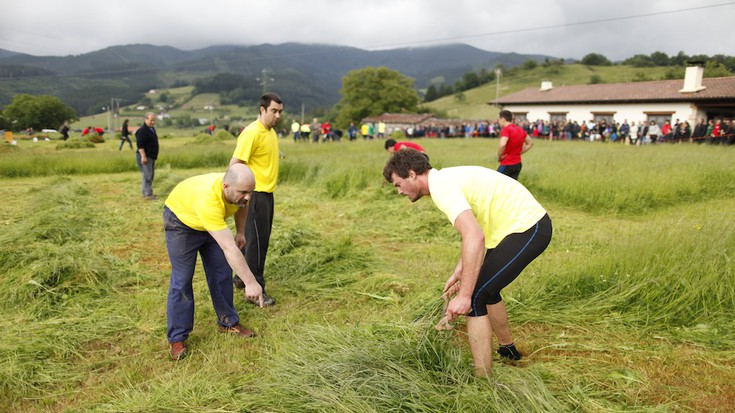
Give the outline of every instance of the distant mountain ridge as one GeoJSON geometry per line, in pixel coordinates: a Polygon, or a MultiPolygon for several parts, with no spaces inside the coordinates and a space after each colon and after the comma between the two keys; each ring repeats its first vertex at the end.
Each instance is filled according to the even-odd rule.
{"type": "MultiPolygon", "coordinates": [[[[121,98],[122,105],[134,103],[150,88],[168,87],[176,83],[189,83],[221,73],[231,73],[254,79],[264,75],[271,76],[269,89],[281,94],[295,105],[304,104],[307,110],[330,107],[339,101],[342,77],[352,70],[373,66],[384,66],[415,79],[415,88],[425,88],[432,82],[453,83],[469,71],[490,70],[499,64],[509,67],[519,65],[528,60],[542,61],[550,56],[489,52],[463,44],[371,51],[351,47],[313,44],[286,43],[277,45],[265,44],[253,46],[222,45],[187,51],[171,47],[140,44],[111,47],[85,54],[60,57],[56,56],[34,56],[0,49],[0,105],[8,104],[16,93],[27,93],[56,95],[69,104],[81,115],[95,112],[112,97],[121,98]]],[[[254,102],[260,96],[253,96],[254,102]]]]}

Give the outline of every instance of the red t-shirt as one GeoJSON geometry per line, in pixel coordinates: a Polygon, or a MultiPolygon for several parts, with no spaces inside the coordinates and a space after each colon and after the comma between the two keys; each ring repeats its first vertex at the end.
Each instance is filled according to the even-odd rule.
{"type": "Polygon", "coordinates": [[[397,151],[402,149],[403,148],[411,148],[419,151],[425,154],[425,150],[419,145],[413,142],[408,141],[404,141],[402,142],[397,142],[394,146],[394,151],[397,151]]]}
{"type": "Polygon", "coordinates": [[[508,141],[504,152],[505,156],[500,163],[500,165],[513,165],[521,163],[521,152],[524,141],[527,135],[523,129],[514,124],[508,124],[501,131],[501,137],[507,137],[508,141]]]}

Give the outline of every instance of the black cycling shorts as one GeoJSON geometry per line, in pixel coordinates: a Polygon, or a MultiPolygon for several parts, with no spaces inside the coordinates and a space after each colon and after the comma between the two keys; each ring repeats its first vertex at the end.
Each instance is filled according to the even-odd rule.
{"type": "Polygon", "coordinates": [[[502,300],[500,291],[517,278],[525,267],[543,252],[549,244],[552,236],[552,222],[547,214],[528,230],[522,233],[514,233],[507,236],[494,248],[487,251],[473,293],[471,310],[468,316],[474,317],[485,316],[488,312],[486,306],[498,303],[502,300]]]}

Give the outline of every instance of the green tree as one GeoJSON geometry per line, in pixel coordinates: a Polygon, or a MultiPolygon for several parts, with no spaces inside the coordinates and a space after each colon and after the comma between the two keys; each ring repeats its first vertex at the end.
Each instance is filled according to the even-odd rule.
{"type": "Polygon", "coordinates": [[[495,80],[495,75],[494,71],[489,71],[485,68],[482,68],[479,73],[479,76],[481,84],[486,84],[490,82],[495,80]]]}
{"type": "Polygon", "coordinates": [[[610,66],[611,64],[610,60],[604,56],[600,54],[596,53],[590,53],[582,58],[581,63],[590,66],[610,66]]]}
{"type": "Polygon", "coordinates": [[[637,54],[625,60],[624,64],[633,66],[634,67],[650,67],[654,66],[653,62],[649,56],[641,54],[637,54]]]}
{"type": "Polygon", "coordinates": [[[440,88],[439,93],[441,97],[451,95],[453,92],[454,94],[454,90],[450,85],[444,84],[442,84],[440,88]]]}
{"type": "Polygon", "coordinates": [[[711,60],[719,64],[724,66],[730,71],[735,71],[735,57],[731,56],[727,56],[722,54],[713,55],[711,60]]]}
{"type": "Polygon", "coordinates": [[[12,102],[4,110],[3,117],[8,125],[17,130],[32,128],[38,130],[45,128],[57,128],[66,121],[74,121],[78,119],[76,112],[70,107],[65,104],[57,97],[47,95],[35,96],[28,94],[19,94],[14,97],[12,102]]]}
{"type": "Polygon", "coordinates": [[[150,108],[151,107],[153,106],[153,103],[150,97],[148,96],[143,96],[139,101],[140,105],[142,105],[150,108]]]}
{"type": "Polygon", "coordinates": [[[670,63],[671,65],[680,66],[685,66],[690,59],[691,58],[682,51],[679,51],[677,55],[670,58],[670,63]]]}
{"type": "Polygon", "coordinates": [[[463,75],[462,83],[463,81],[463,90],[468,90],[477,87],[481,85],[479,77],[477,73],[473,72],[468,72],[463,75]]]}
{"type": "Polygon", "coordinates": [[[670,61],[670,60],[667,54],[663,52],[658,51],[651,53],[651,60],[655,66],[668,66],[670,61]]]}
{"type": "Polygon", "coordinates": [[[348,125],[350,121],[358,122],[362,119],[369,116],[376,116],[386,113],[416,113],[419,99],[416,91],[413,87],[414,80],[396,71],[383,67],[366,67],[366,68],[350,71],[342,80],[342,87],[340,91],[342,98],[339,103],[340,110],[337,119],[337,123],[340,127],[348,125]]]}
{"type": "Polygon", "coordinates": [[[424,102],[430,102],[440,97],[438,92],[436,88],[433,84],[430,84],[425,94],[424,98],[424,102]]]}
{"type": "Polygon", "coordinates": [[[531,59],[530,59],[523,63],[523,68],[527,70],[531,70],[537,67],[538,65],[536,61],[531,59]]]}
{"type": "Polygon", "coordinates": [[[704,71],[704,77],[727,77],[733,75],[728,68],[724,64],[714,61],[710,60],[705,64],[704,71]]]}

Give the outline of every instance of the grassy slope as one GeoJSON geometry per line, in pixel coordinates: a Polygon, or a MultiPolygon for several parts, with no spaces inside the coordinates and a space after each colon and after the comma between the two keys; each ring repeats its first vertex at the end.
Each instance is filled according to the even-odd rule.
{"type": "MultiPolygon", "coordinates": [[[[244,341],[217,334],[201,266],[195,276],[195,297],[198,302],[191,357],[180,364],[167,361],[165,337],[165,306],[168,264],[161,228],[161,202],[144,202],[138,198],[139,175],[135,172],[5,180],[0,218],[4,233],[0,250],[5,276],[0,283],[3,341],[0,345],[0,411],[388,411],[671,411],[727,411],[735,408],[735,356],[732,351],[733,269],[728,255],[735,245],[735,233],[729,211],[735,209],[734,169],[729,161],[730,149],[686,145],[643,148],[577,143],[539,143],[528,155],[522,177],[551,213],[555,227],[554,243],[505,293],[516,339],[527,358],[519,367],[498,363],[491,381],[474,380],[469,374],[469,356],[461,322],[454,334],[438,334],[431,329],[440,312],[439,292],[457,257],[457,235],[428,199],[412,205],[381,181],[380,169],[386,157],[380,141],[337,145],[297,145],[283,139],[282,182],[278,190],[275,228],[269,263],[269,291],[280,301],[276,307],[258,311],[236,298],[244,322],[258,332],[258,339],[244,341]],[[663,189],[656,174],[671,178],[663,189]],[[708,159],[706,169],[697,159],[708,159]]],[[[436,166],[488,163],[495,141],[433,140],[423,142],[436,166]]],[[[165,140],[154,187],[162,196],[184,177],[221,168],[168,168],[166,158],[192,147],[181,139],[165,140]]],[[[121,156],[112,144],[98,148],[100,157],[121,156]]]]}
{"type": "MultiPolygon", "coordinates": [[[[629,66],[599,66],[595,67],[578,64],[546,67],[539,66],[531,70],[518,70],[511,74],[501,76],[499,95],[502,96],[531,87],[540,87],[541,80],[551,80],[554,86],[558,86],[589,83],[592,75],[598,75],[603,83],[618,83],[629,82],[641,76],[648,80],[657,80],[662,78],[668,68],[637,68],[629,66]]],[[[444,97],[424,105],[430,108],[447,113],[451,117],[467,119],[496,119],[498,110],[493,106],[487,104],[496,98],[497,84],[493,82],[464,92],[465,97],[464,101],[457,100],[454,95],[444,97]]]]}
{"type": "MultiPolygon", "coordinates": [[[[221,105],[218,94],[213,93],[199,94],[191,97],[193,86],[188,86],[170,89],[159,90],[155,93],[146,93],[155,106],[166,105],[172,108],[167,113],[173,117],[187,115],[194,119],[210,119],[214,116],[220,124],[228,123],[234,127],[241,127],[247,124],[249,120],[230,122],[226,122],[226,118],[236,116],[252,120],[257,117],[257,108],[241,107],[234,105],[221,105]],[[169,95],[168,102],[160,102],[160,95],[165,92],[169,95]],[[203,108],[208,105],[214,105],[215,109],[211,111],[203,108]]],[[[72,129],[82,129],[90,125],[107,128],[108,122],[107,112],[84,117],[71,125],[72,129]]],[[[136,104],[128,107],[121,108],[121,119],[129,118],[131,128],[142,124],[145,113],[150,110],[157,111],[151,108],[141,111],[135,109],[136,104]]],[[[176,129],[159,126],[159,130],[164,133],[181,134],[198,133],[206,127],[204,126],[184,132],[176,129]]],[[[113,127],[119,128],[123,121],[113,120],[113,127]]]]}

